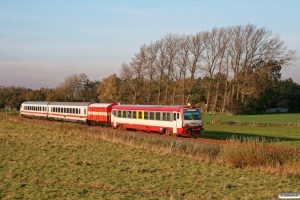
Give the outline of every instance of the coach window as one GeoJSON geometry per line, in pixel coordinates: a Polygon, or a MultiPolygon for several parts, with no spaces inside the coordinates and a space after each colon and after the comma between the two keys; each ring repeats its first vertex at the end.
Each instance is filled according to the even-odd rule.
{"type": "Polygon", "coordinates": [[[144,119],[148,119],[148,112],[144,112],[144,119]]]}
{"type": "Polygon", "coordinates": [[[75,114],[75,108],[73,108],[73,114],[75,114]]]}
{"type": "Polygon", "coordinates": [[[167,113],[167,121],[171,121],[171,113],[167,113]]]}
{"type": "Polygon", "coordinates": [[[160,114],[162,113],[158,112],[155,112],[155,118],[156,120],[160,120],[160,114]]]}
{"type": "Polygon", "coordinates": [[[132,111],[127,111],[127,118],[132,118],[132,111]]]}
{"type": "Polygon", "coordinates": [[[150,120],[154,120],[154,112],[149,112],[150,118],[150,120]]]}
{"type": "Polygon", "coordinates": [[[162,113],[163,117],[163,121],[169,121],[170,118],[169,113],[164,112],[162,113]]]}
{"type": "Polygon", "coordinates": [[[138,111],[138,119],[142,119],[143,111],[138,111]]]}
{"type": "Polygon", "coordinates": [[[122,111],[123,113],[123,118],[126,118],[126,111],[122,111]]]}
{"type": "Polygon", "coordinates": [[[122,111],[118,110],[117,113],[117,117],[121,117],[122,112],[121,114],[122,111]]]}
{"type": "Polygon", "coordinates": [[[76,108],[76,114],[78,114],[78,108],[76,108]]]}
{"type": "Polygon", "coordinates": [[[133,111],[133,118],[136,119],[136,111],[133,111]]]}

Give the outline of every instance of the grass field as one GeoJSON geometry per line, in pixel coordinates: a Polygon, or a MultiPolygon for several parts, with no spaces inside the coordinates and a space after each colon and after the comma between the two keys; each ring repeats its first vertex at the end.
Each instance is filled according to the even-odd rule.
{"type": "Polygon", "coordinates": [[[275,114],[271,114],[249,115],[231,115],[219,114],[221,115],[215,114],[204,114],[203,117],[204,122],[212,124],[215,123],[219,124],[240,125],[265,126],[291,126],[300,127],[300,114],[286,113],[277,113],[275,114]]]}
{"type": "MultiPolygon", "coordinates": [[[[149,148],[138,148],[142,143],[135,146],[132,138],[128,136],[127,145],[118,144],[114,134],[103,137],[98,137],[98,132],[89,133],[87,127],[76,124],[39,121],[23,119],[0,118],[0,146],[1,150],[0,161],[0,199],[278,199],[279,192],[300,192],[300,175],[280,175],[256,170],[237,168],[222,165],[213,162],[201,161],[178,154],[170,154],[166,151],[149,148]]],[[[224,128],[211,125],[206,127],[207,131],[213,133],[213,129],[224,128]]]]}
{"type": "Polygon", "coordinates": [[[201,137],[206,138],[225,140],[234,137],[240,138],[247,137],[257,138],[261,139],[263,138],[269,141],[275,141],[280,143],[285,146],[289,146],[300,149],[300,127],[283,127],[269,126],[265,127],[249,126],[235,125],[217,124],[211,125],[213,124],[204,124],[205,131],[201,137]]]}

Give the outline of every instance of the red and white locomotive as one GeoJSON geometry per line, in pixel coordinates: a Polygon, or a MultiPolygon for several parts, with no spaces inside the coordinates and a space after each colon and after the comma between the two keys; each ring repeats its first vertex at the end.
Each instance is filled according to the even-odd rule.
{"type": "Polygon", "coordinates": [[[199,108],[192,106],[172,106],[150,105],[120,105],[113,103],[72,102],[47,102],[30,101],[22,103],[20,110],[20,115],[26,117],[34,117],[51,120],[64,121],[73,121],[81,123],[86,123],[90,125],[100,124],[114,127],[115,128],[120,127],[131,130],[141,130],[149,132],[156,132],[170,134],[174,134],[186,137],[199,137],[202,133],[203,130],[202,125],[202,116],[199,108]]]}

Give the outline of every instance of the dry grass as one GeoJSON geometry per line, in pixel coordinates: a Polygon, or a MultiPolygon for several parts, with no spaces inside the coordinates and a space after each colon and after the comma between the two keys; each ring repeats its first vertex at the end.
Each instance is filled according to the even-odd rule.
{"type": "Polygon", "coordinates": [[[263,168],[253,167],[254,162],[247,158],[248,165],[236,165],[234,160],[243,159],[244,153],[236,148],[242,147],[240,143],[249,144],[249,152],[253,151],[256,159],[261,159],[255,151],[259,145],[268,146],[268,143],[252,139],[248,141],[236,139],[236,144],[231,149],[227,146],[193,143],[186,141],[171,140],[141,135],[131,132],[120,133],[109,129],[104,130],[75,124],[8,118],[0,119],[0,146],[1,150],[0,161],[0,199],[222,199],[276,199],[278,193],[287,191],[300,192],[299,173],[296,169],[299,157],[295,156],[293,160],[287,159],[273,165],[258,164],[263,168]],[[227,162],[226,157],[230,156],[229,151],[235,159],[227,162]],[[283,169],[288,165],[295,171],[291,173],[291,169],[283,169]],[[258,170],[268,171],[273,173],[266,173],[258,170]],[[207,162],[198,161],[203,160],[207,162]]]}

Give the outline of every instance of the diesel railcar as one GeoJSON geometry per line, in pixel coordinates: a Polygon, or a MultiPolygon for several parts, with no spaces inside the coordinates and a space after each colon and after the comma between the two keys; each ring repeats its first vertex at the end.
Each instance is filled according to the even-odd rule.
{"type": "Polygon", "coordinates": [[[113,103],[72,102],[51,102],[29,101],[22,104],[20,110],[20,115],[26,117],[60,121],[70,121],[82,123],[86,123],[90,125],[95,125],[99,124],[116,128],[123,127],[121,128],[132,130],[140,130],[150,132],[156,132],[170,134],[187,137],[198,137],[202,134],[203,128],[203,124],[201,112],[198,107],[190,106],[172,106],[150,105],[120,105],[113,103]]]}

